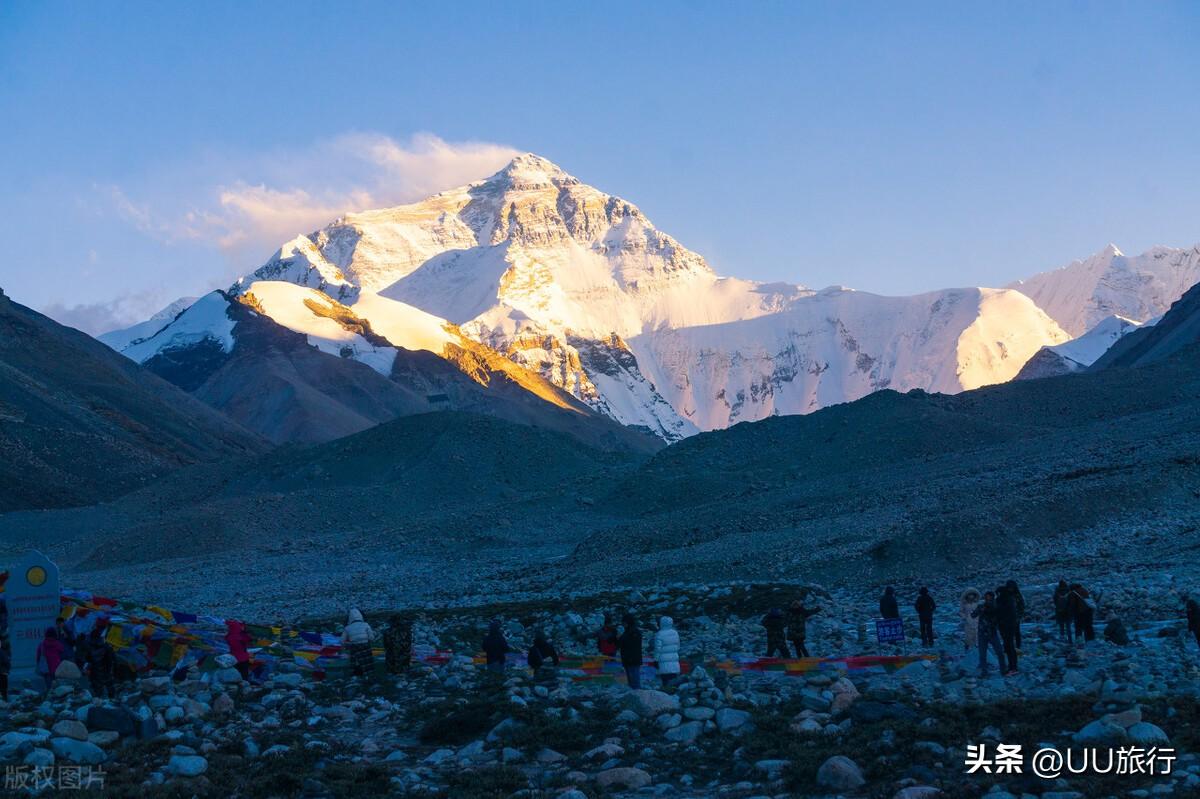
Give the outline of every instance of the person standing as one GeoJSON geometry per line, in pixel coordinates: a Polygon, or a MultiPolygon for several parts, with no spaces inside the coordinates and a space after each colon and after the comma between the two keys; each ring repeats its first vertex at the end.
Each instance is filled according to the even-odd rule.
{"type": "Polygon", "coordinates": [[[489,672],[500,674],[504,672],[507,654],[511,649],[508,642],[501,629],[500,619],[492,619],[488,631],[483,640],[482,645],[486,658],[486,668],[489,672]]]}
{"type": "Polygon", "coordinates": [[[618,654],[619,645],[617,628],[612,622],[611,614],[605,613],[603,619],[603,623],[596,635],[597,648],[600,654],[609,657],[613,657],[618,654]]]}
{"type": "Polygon", "coordinates": [[[1017,593],[1007,584],[998,590],[996,601],[996,625],[1002,641],[1004,652],[1007,658],[1007,665],[1001,662],[1001,670],[1004,677],[1017,673],[1017,660],[1018,656],[1016,641],[1019,634],[1020,606],[1017,593]]]}
{"type": "Polygon", "coordinates": [[[979,669],[981,677],[986,677],[988,673],[988,660],[987,655],[989,646],[994,653],[1000,669],[1004,669],[1005,659],[1002,651],[1000,638],[997,629],[997,615],[995,593],[988,591],[983,596],[983,600],[972,612],[972,617],[977,620],[977,630],[979,653],[979,669]]]}
{"type": "Polygon", "coordinates": [[[769,658],[777,656],[785,659],[790,657],[790,653],[785,642],[786,622],[782,610],[778,608],[772,608],[762,619],[761,624],[766,629],[767,641],[767,651],[765,656],[769,658]]]}
{"type": "Polygon", "coordinates": [[[1022,645],[1021,624],[1025,618],[1026,608],[1026,604],[1022,594],[1015,580],[1010,579],[1006,583],[1005,588],[1013,598],[1016,606],[1017,619],[1015,628],[1014,641],[1015,649],[1019,655],[1022,645]]]}
{"type": "Polygon", "coordinates": [[[11,649],[7,635],[0,634],[0,698],[6,703],[9,699],[9,676],[11,668],[11,649]]]}
{"type": "Polygon", "coordinates": [[[927,587],[921,587],[914,606],[919,618],[922,646],[932,646],[934,641],[933,626],[933,616],[937,605],[929,593],[927,587]]]}
{"type": "Polygon", "coordinates": [[[655,635],[654,644],[654,651],[658,674],[663,687],[667,688],[680,673],[681,669],[679,656],[680,650],[680,636],[673,626],[673,619],[668,616],[662,616],[659,622],[659,628],[655,635]]]}
{"type": "Polygon", "coordinates": [[[538,628],[535,633],[533,642],[527,654],[527,662],[534,674],[535,679],[543,679],[554,674],[553,671],[543,672],[543,668],[548,660],[555,669],[560,665],[560,659],[555,647],[551,643],[542,629],[538,628]]]}
{"type": "Polygon", "coordinates": [[[250,656],[247,648],[251,642],[251,638],[246,630],[243,622],[231,619],[226,621],[227,632],[225,638],[229,651],[236,661],[235,667],[240,674],[243,680],[248,680],[250,673],[250,656]]]}
{"type": "Polygon", "coordinates": [[[621,662],[624,669],[629,687],[634,690],[641,689],[641,670],[643,662],[643,639],[635,617],[630,613],[625,613],[622,619],[623,629],[618,640],[621,662]]]}
{"type": "Polygon", "coordinates": [[[1185,610],[1188,630],[1192,633],[1198,645],[1200,645],[1200,605],[1194,597],[1187,597],[1185,603],[1185,610]]]}
{"type": "Polygon", "coordinates": [[[973,588],[968,588],[963,593],[960,599],[960,606],[959,613],[963,628],[964,651],[968,652],[978,644],[978,623],[973,617],[973,612],[981,600],[980,592],[973,588]]]}
{"type": "Polygon", "coordinates": [[[1094,640],[1094,617],[1096,605],[1088,590],[1080,584],[1076,583],[1071,586],[1070,597],[1070,604],[1071,614],[1075,629],[1076,638],[1088,642],[1094,640]]]}
{"type": "Polygon", "coordinates": [[[87,646],[89,681],[93,695],[99,697],[114,698],[115,694],[114,684],[115,674],[115,652],[112,646],[106,639],[102,628],[98,627],[91,632],[87,646]]]}
{"type": "Polygon", "coordinates": [[[807,619],[820,612],[820,608],[809,609],[805,607],[801,600],[796,600],[791,603],[787,616],[787,633],[797,657],[811,657],[806,647],[807,627],[807,619]]]}
{"type": "Polygon", "coordinates": [[[880,617],[884,619],[899,619],[900,617],[898,602],[896,598],[894,588],[889,585],[881,597],[879,603],[879,607],[880,617]]]}
{"type": "Polygon", "coordinates": [[[1070,644],[1074,644],[1074,635],[1071,614],[1071,604],[1070,600],[1071,590],[1065,578],[1060,580],[1053,594],[1054,619],[1057,625],[1059,637],[1066,640],[1070,644]]]}
{"type": "Polygon", "coordinates": [[[348,651],[352,673],[357,677],[363,677],[370,676],[374,671],[374,658],[371,646],[371,642],[374,637],[374,630],[364,619],[362,613],[356,608],[350,608],[341,639],[348,651]]]}
{"type": "Polygon", "coordinates": [[[45,631],[43,640],[39,644],[36,650],[36,667],[39,674],[43,677],[47,693],[53,684],[54,676],[63,659],[64,647],[59,639],[55,627],[49,627],[45,631]]]}
{"type": "Polygon", "coordinates": [[[413,621],[407,616],[397,612],[390,617],[388,626],[383,635],[383,640],[385,652],[385,661],[388,672],[392,674],[403,674],[411,667],[413,642],[413,621]]]}

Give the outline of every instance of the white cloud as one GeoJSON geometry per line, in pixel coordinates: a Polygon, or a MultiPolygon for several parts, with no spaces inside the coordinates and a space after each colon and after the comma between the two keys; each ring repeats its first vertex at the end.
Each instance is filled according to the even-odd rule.
{"type": "Polygon", "coordinates": [[[140,291],[126,294],[107,301],[69,305],[61,301],[53,302],[40,308],[41,312],[62,324],[95,335],[126,327],[145,320],[166,305],[158,291],[140,291]]]}
{"type": "Polygon", "coordinates": [[[345,213],[417,201],[431,194],[489,176],[519,152],[509,146],[483,142],[449,142],[430,134],[419,134],[404,142],[377,133],[347,133],[303,148],[268,152],[249,156],[211,157],[203,163],[161,176],[128,193],[120,187],[108,187],[109,201],[120,217],[142,233],[168,244],[194,240],[208,241],[227,255],[238,274],[252,270],[283,242],[316,229],[345,213]]]}

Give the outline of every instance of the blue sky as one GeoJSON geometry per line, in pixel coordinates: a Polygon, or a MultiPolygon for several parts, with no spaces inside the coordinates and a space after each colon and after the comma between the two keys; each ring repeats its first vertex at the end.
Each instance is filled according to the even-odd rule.
{"type": "Polygon", "coordinates": [[[363,202],[400,202],[474,177],[511,148],[544,154],[583,180],[639,204],[651,219],[726,274],[901,294],[959,285],[996,285],[1082,257],[1112,241],[1128,252],[1200,242],[1200,47],[1200,6],[1193,3],[662,3],[628,6],[539,3],[355,4],[61,4],[21,1],[0,4],[0,231],[6,246],[0,284],[11,297],[86,328],[139,317],[178,295],[204,291],[254,267],[307,220],[363,202]]]}

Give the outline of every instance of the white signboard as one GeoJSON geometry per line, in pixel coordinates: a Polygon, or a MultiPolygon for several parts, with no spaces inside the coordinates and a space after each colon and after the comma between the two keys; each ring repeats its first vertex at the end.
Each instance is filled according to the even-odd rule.
{"type": "Polygon", "coordinates": [[[36,669],[36,651],[45,634],[46,629],[54,626],[61,609],[58,567],[38,551],[30,551],[10,572],[5,591],[9,623],[9,634],[12,651],[10,683],[13,688],[20,687],[26,679],[38,684],[40,679],[36,669]]]}

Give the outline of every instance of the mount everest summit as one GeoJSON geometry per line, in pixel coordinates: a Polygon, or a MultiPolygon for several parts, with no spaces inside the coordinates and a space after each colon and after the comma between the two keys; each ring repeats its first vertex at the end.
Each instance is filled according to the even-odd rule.
{"type": "Polygon", "coordinates": [[[445,396],[447,381],[472,383],[476,401],[492,393],[499,374],[511,400],[522,394],[526,416],[547,408],[589,419],[609,419],[668,441],[774,415],[804,413],[887,388],[949,393],[1012,380],[1037,353],[1066,343],[1115,314],[1139,323],[1160,314],[1200,276],[1200,252],[1160,248],[1131,259],[1111,247],[1091,258],[1001,289],[964,288],[891,298],[837,287],[816,291],[798,285],[761,283],[716,275],[703,258],[658,229],[631,203],[588,186],[543,158],[526,153],[489,178],[408,205],[347,215],[311,234],[288,241],[266,263],[227,289],[202,298],[168,323],[106,334],[102,340],[158,372],[186,372],[193,360],[210,364],[193,375],[191,391],[209,395],[216,363],[239,350],[234,317],[258,316],[300,336],[320,353],[365,367],[385,382],[406,384],[405,410],[382,410],[383,416],[428,409],[428,398],[445,396]],[[413,354],[422,354],[421,379],[413,383],[413,354]]]}

